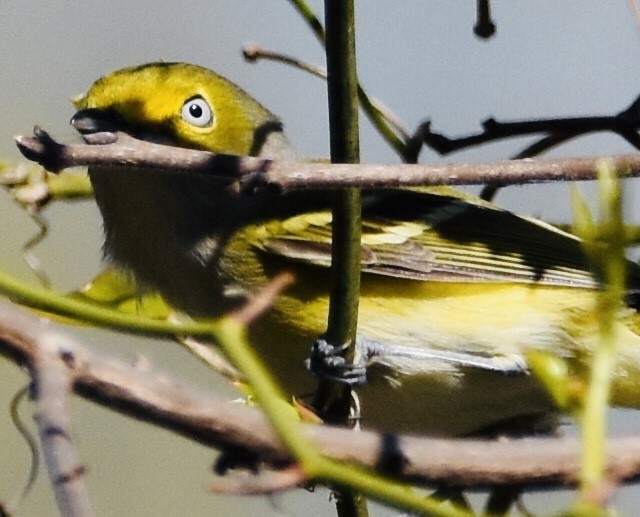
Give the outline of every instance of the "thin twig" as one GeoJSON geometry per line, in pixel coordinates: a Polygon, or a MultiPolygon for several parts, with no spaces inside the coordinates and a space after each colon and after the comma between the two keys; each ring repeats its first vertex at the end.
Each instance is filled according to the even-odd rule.
{"type": "Polygon", "coordinates": [[[307,481],[305,473],[296,465],[290,465],[282,469],[272,470],[266,470],[256,475],[249,475],[245,472],[237,473],[232,473],[223,478],[216,480],[210,487],[211,491],[218,494],[237,495],[267,495],[291,489],[293,487],[301,485],[307,481]]]}
{"type": "MultiPolygon", "coordinates": [[[[410,139],[410,135],[401,122],[389,109],[376,99],[370,98],[362,86],[358,83],[357,92],[361,107],[365,114],[383,137],[394,149],[405,162],[411,162],[407,149],[407,143],[410,139]]],[[[254,44],[246,44],[243,49],[243,56],[250,62],[255,62],[260,59],[266,59],[289,65],[326,80],[327,76],[326,70],[299,59],[287,55],[262,48],[254,44]]]]}
{"type": "MultiPolygon", "coordinates": [[[[382,136],[394,149],[405,162],[411,162],[408,146],[409,136],[407,131],[403,127],[396,117],[392,115],[376,101],[370,98],[362,86],[358,83],[357,85],[358,97],[365,113],[374,126],[382,136]]],[[[326,32],[319,20],[304,0],[289,0],[302,17],[316,36],[321,45],[326,46],[326,32]]]]}
{"type": "Polygon", "coordinates": [[[74,442],[71,427],[69,399],[71,392],[72,378],[66,365],[67,358],[64,339],[54,332],[46,332],[39,336],[39,353],[31,364],[37,410],[35,419],[38,427],[44,457],[61,515],[72,517],[87,517],[94,514],[86,483],[85,470],[74,442]]]}
{"type": "Polygon", "coordinates": [[[292,5],[304,19],[320,43],[324,45],[325,37],[325,31],[322,25],[311,9],[304,0],[289,0],[292,5]]]}
{"type": "MultiPolygon", "coordinates": [[[[438,153],[443,155],[502,139],[523,136],[540,133],[544,134],[544,138],[552,137],[556,138],[554,146],[571,138],[594,132],[609,131],[618,134],[624,138],[630,134],[636,134],[640,129],[640,96],[626,108],[616,115],[610,116],[595,116],[558,118],[518,121],[499,121],[493,118],[488,118],[482,123],[483,131],[478,133],[456,138],[452,138],[432,131],[430,122],[426,122],[421,125],[418,133],[421,137],[423,143],[438,153]]],[[[545,150],[551,147],[548,143],[545,150]]]]}
{"type": "Polygon", "coordinates": [[[29,392],[31,387],[28,385],[19,390],[12,399],[10,408],[12,421],[28,447],[31,458],[31,463],[27,479],[23,487],[12,502],[6,506],[10,514],[14,514],[30,492],[34,485],[39,471],[40,463],[38,445],[37,440],[25,424],[20,415],[19,406],[29,392]]]}
{"type": "Polygon", "coordinates": [[[272,306],[279,294],[294,282],[294,277],[291,273],[285,272],[275,276],[266,287],[262,289],[252,297],[251,302],[246,304],[231,315],[240,323],[246,326],[250,325],[272,306]]]}
{"type": "Polygon", "coordinates": [[[63,145],[58,143],[42,130],[38,130],[35,137],[16,136],[17,145],[26,157],[39,163],[50,170],[56,170],[85,165],[107,165],[111,167],[129,167],[150,168],[166,174],[204,174],[219,182],[222,187],[238,182],[236,186],[243,194],[259,190],[286,191],[308,189],[334,189],[352,186],[367,188],[388,188],[437,185],[471,185],[482,184],[517,185],[558,181],[590,181],[596,179],[598,163],[604,160],[621,173],[621,177],[640,177],[640,156],[636,154],[585,158],[534,159],[512,160],[489,163],[428,165],[412,164],[379,165],[371,164],[338,164],[272,161],[251,157],[242,157],[156,144],[135,139],[123,133],[117,133],[113,142],[102,145],[73,144],[63,145]]]}
{"type": "Polygon", "coordinates": [[[631,10],[637,27],[640,27],[640,7],[637,0],[628,0],[628,3],[631,10]]]}
{"type": "Polygon", "coordinates": [[[477,17],[476,24],[473,29],[474,33],[480,38],[487,39],[494,35],[496,31],[496,26],[491,17],[490,0],[477,0],[477,17]]]}
{"type": "Polygon", "coordinates": [[[248,62],[253,63],[261,59],[265,59],[277,62],[291,66],[309,73],[319,78],[326,80],[327,74],[325,69],[311,64],[302,60],[277,52],[268,50],[251,43],[244,45],[242,52],[244,57],[248,62]]]}
{"type": "MultiPolygon", "coordinates": [[[[233,450],[244,450],[275,466],[288,463],[293,459],[277,439],[258,409],[238,405],[196,390],[162,372],[138,368],[106,358],[76,342],[50,323],[8,303],[0,303],[0,353],[18,364],[32,364],[43,353],[42,334],[55,332],[58,342],[64,343],[67,370],[74,393],[117,411],[165,428],[206,445],[233,450]]],[[[540,437],[509,440],[441,439],[384,435],[369,431],[356,432],[324,425],[305,424],[302,429],[325,456],[371,467],[393,464],[395,469],[385,471],[389,475],[419,484],[447,484],[455,486],[486,486],[517,483],[528,486],[575,486],[580,472],[580,446],[577,438],[540,437]],[[384,460],[391,454],[402,461],[384,460]]],[[[610,438],[607,442],[608,459],[607,470],[626,482],[640,477],[640,436],[610,438]]]]}

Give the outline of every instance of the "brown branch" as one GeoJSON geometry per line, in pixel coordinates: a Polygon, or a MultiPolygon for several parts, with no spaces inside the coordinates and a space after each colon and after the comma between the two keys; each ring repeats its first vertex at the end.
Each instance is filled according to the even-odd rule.
{"type": "Polygon", "coordinates": [[[640,129],[640,96],[634,100],[632,104],[614,116],[593,116],[544,119],[502,122],[490,117],[482,123],[483,132],[457,138],[453,138],[431,131],[431,124],[427,121],[420,125],[414,138],[421,140],[425,145],[442,155],[450,153],[502,139],[537,134],[546,135],[536,144],[546,150],[567,140],[593,132],[609,131],[619,135],[637,148],[637,134],[640,129]],[[542,141],[547,141],[543,146],[542,141]],[[635,140],[632,135],[636,135],[635,140]]]}
{"type": "Polygon", "coordinates": [[[72,434],[69,401],[71,390],[71,380],[66,366],[59,336],[54,332],[49,332],[40,336],[39,342],[40,348],[37,360],[31,364],[37,408],[35,418],[38,428],[46,465],[61,515],[72,517],[86,517],[94,515],[85,476],[85,469],[81,462],[72,434]]]}
{"type": "Polygon", "coordinates": [[[231,314],[241,323],[246,326],[250,325],[271,307],[272,307],[277,297],[288,287],[294,282],[295,279],[292,273],[285,272],[277,275],[271,280],[269,284],[253,296],[250,301],[231,314]]]}
{"type": "Polygon", "coordinates": [[[64,169],[77,166],[105,165],[112,166],[135,166],[151,168],[168,169],[177,173],[184,172],[207,173],[216,170],[211,176],[229,182],[245,175],[258,173],[269,164],[268,160],[247,157],[240,159],[236,156],[211,153],[158,144],[136,139],[124,133],[98,133],[86,135],[85,139],[89,145],[83,144],[74,144],[66,145],[56,142],[47,132],[36,126],[33,137],[19,136],[15,137],[19,149],[25,157],[40,164],[53,173],[64,169]]]}
{"type": "Polygon", "coordinates": [[[8,353],[15,359],[26,363],[32,376],[34,396],[36,403],[36,413],[35,417],[49,474],[61,514],[71,516],[91,516],[93,512],[82,464],[75,445],[71,428],[69,403],[72,381],[72,377],[67,364],[66,343],[71,344],[71,338],[59,333],[56,328],[44,320],[32,316],[7,304],[0,306],[0,354],[8,353]],[[13,343],[12,347],[1,346],[13,343]]]}
{"type": "MultiPolygon", "coordinates": [[[[147,369],[141,370],[103,357],[76,343],[48,322],[8,303],[1,303],[0,308],[0,353],[21,364],[34,365],[44,353],[53,353],[64,362],[74,393],[123,413],[168,429],[204,444],[226,450],[243,451],[271,465],[281,466],[294,461],[279,442],[262,414],[256,409],[240,406],[198,391],[167,376],[147,369]]],[[[387,435],[366,431],[359,432],[323,425],[304,425],[305,432],[324,455],[343,461],[350,461],[375,469],[389,476],[419,484],[443,484],[462,487],[512,484],[554,486],[576,485],[580,467],[580,448],[578,438],[539,437],[509,440],[444,439],[387,435]]],[[[640,474],[640,436],[609,439],[607,446],[609,460],[608,470],[613,478],[626,481],[635,480],[640,474]]]]}
{"type": "Polygon", "coordinates": [[[210,488],[213,493],[232,495],[267,495],[293,488],[304,484],[307,480],[304,472],[298,465],[291,465],[282,469],[274,470],[266,470],[256,475],[250,475],[246,472],[231,473],[224,478],[218,479],[212,484],[210,488]]]}
{"type": "MultiPolygon", "coordinates": [[[[215,447],[236,449],[244,446],[274,462],[287,458],[259,412],[206,395],[172,380],[166,375],[116,362],[97,354],[78,344],[70,337],[55,330],[59,344],[58,355],[64,358],[74,392],[81,396],[135,417],[175,431],[201,443],[215,447]]],[[[6,301],[0,304],[0,354],[8,357],[21,365],[35,365],[43,353],[43,342],[56,328],[50,323],[6,301]]]]}
{"type": "Polygon", "coordinates": [[[75,144],[63,145],[56,142],[42,130],[37,129],[34,137],[16,136],[17,146],[26,157],[39,163],[48,169],[57,171],[65,168],[83,165],[150,168],[169,174],[203,174],[220,181],[222,185],[230,185],[237,181],[236,185],[244,194],[265,189],[280,191],[307,189],[332,189],[348,187],[379,188],[405,187],[423,185],[522,184],[558,181],[582,181],[595,179],[599,161],[606,160],[625,177],[640,177],[640,155],[611,156],[598,158],[583,158],[540,160],[529,159],[502,161],[491,163],[434,165],[410,164],[385,165],[309,163],[274,161],[257,158],[219,154],[152,143],[135,139],[123,133],[99,135],[109,143],[98,145],[75,144]]]}

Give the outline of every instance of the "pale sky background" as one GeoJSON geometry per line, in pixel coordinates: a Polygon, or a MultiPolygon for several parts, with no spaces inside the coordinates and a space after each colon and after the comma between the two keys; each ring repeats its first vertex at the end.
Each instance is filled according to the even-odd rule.
{"type": "MultiPolygon", "coordinates": [[[[422,120],[431,119],[434,129],[455,136],[478,131],[480,121],[491,115],[501,120],[558,116],[612,115],[627,107],[640,93],[640,34],[626,1],[492,0],[493,12],[499,31],[490,41],[479,41],[473,34],[475,0],[369,0],[357,2],[358,73],[365,88],[392,109],[411,130],[422,120]]],[[[207,66],[232,79],[283,118],[291,140],[307,156],[327,156],[328,145],[325,85],[322,81],[278,64],[245,64],[239,52],[243,43],[251,42],[323,65],[323,50],[286,0],[128,1],[0,0],[0,159],[19,160],[11,135],[30,132],[36,122],[63,140],[77,139],[67,122],[73,113],[69,98],[86,90],[95,79],[117,68],[155,60],[188,61],[207,66]]],[[[326,490],[310,494],[302,491],[269,500],[213,497],[206,491],[215,452],[76,400],[76,428],[98,515],[294,515],[304,508],[305,515],[334,515],[326,490]]],[[[99,270],[100,223],[95,207],[86,203],[55,206],[45,213],[53,229],[50,237],[37,251],[58,289],[77,287],[99,270]]],[[[8,420],[8,399],[26,377],[5,361],[0,362],[0,434],[8,450],[0,450],[0,500],[10,500],[26,474],[27,450],[8,420]]],[[[88,330],[81,333],[101,347],[132,361],[140,353],[162,368],[187,376],[205,387],[219,385],[192,359],[173,347],[143,340],[112,343],[88,330]]],[[[568,186],[531,186],[506,190],[497,199],[503,206],[556,221],[569,221],[568,186]]],[[[32,222],[0,194],[0,215],[3,227],[0,267],[32,279],[20,256],[20,245],[35,230],[32,222]]],[[[554,156],[600,155],[633,152],[625,142],[612,135],[595,135],[577,140],[553,152],[554,156]]],[[[495,160],[517,153],[526,140],[491,145],[443,158],[426,149],[421,156],[423,162],[495,160]]],[[[398,159],[363,119],[362,160],[369,162],[393,162],[398,159]]],[[[53,502],[43,471],[37,489],[18,515],[50,515],[53,502]]],[[[626,182],[627,214],[638,222],[636,182],[626,182]]],[[[619,508],[632,515],[637,509],[633,488],[618,494],[619,508]]],[[[547,495],[531,499],[533,509],[551,511],[547,495]]],[[[629,419],[615,419],[617,432],[631,426],[629,419]]],[[[398,512],[377,508],[373,515],[393,515],[398,512]]],[[[322,1],[309,2],[321,16],[322,1]]],[[[32,408],[25,407],[22,413],[29,422],[32,408]]]]}

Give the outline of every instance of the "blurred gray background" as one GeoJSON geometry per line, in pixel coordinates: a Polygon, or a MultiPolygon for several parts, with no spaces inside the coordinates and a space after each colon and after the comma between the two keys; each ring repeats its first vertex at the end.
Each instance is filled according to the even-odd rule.
{"type": "MultiPolygon", "coordinates": [[[[612,115],[627,107],[640,93],[640,34],[626,1],[492,0],[497,33],[490,41],[479,41],[473,34],[476,1],[372,0],[357,3],[358,72],[365,88],[394,111],[411,130],[422,120],[431,119],[434,130],[454,136],[478,131],[480,121],[491,115],[501,120],[558,116],[612,115]]],[[[95,79],[117,68],[161,59],[196,62],[231,78],[283,118],[291,140],[306,156],[328,155],[326,93],[323,81],[275,63],[245,64],[239,52],[243,43],[251,42],[323,65],[323,50],[286,0],[183,0],[105,1],[0,0],[0,160],[20,160],[11,135],[29,133],[36,122],[64,141],[78,139],[67,123],[73,111],[69,98],[86,90],[95,79]]],[[[333,515],[335,510],[325,489],[310,493],[300,491],[273,498],[237,498],[214,496],[206,492],[215,452],[75,399],[74,423],[98,515],[121,515],[333,515]]],[[[36,250],[57,289],[73,289],[88,280],[99,270],[101,232],[97,209],[89,202],[56,205],[45,212],[53,232],[36,250]]],[[[203,387],[236,395],[173,344],[101,334],[85,329],[77,332],[94,345],[131,362],[141,354],[157,367],[187,377],[203,387]]],[[[0,500],[11,500],[27,474],[28,452],[8,418],[8,399],[27,379],[12,363],[0,361],[0,417],[0,500]]],[[[555,221],[570,221],[568,186],[513,187],[499,194],[498,202],[509,208],[555,221]]],[[[20,245],[36,231],[33,222],[0,192],[0,219],[3,228],[0,267],[26,279],[35,279],[21,257],[20,245]]],[[[614,135],[592,135],[555,150],[553,156],[599,155],[634,152],[627,144],[614,135]]],[[[513,155],[531,140],[519,139],[440,158],[427,149],[421,154],[424,162],[494,160],[513,155]]],[[[398,160],[362,117],[362,160],[369,162],[393,162],[398,160]]],[[[56,511],[45,473],[41,472],[36,491],[28,498],[18,515],[50,515],[56,511]]],[[[638,490],[624,489],[615,498],[621,510],[636,514],[638,490]]],[[[638,221],[636,181],[625,183],[628,219],[638,221]]],[[[528,499],[532,509],[545,512],[558,507],[556,501],[544,495],[528,499]]],[[[614,433],[638,427],[624,412],[615,412],[614,433]]],[[[373,515],[393,515],[398,513],[376,506],[373,515]]],[[[25,404],[22,415],[30,423],[32,408],[25,404]]],[[[322,16],[322,1],[309,2],[322,16]]]]}

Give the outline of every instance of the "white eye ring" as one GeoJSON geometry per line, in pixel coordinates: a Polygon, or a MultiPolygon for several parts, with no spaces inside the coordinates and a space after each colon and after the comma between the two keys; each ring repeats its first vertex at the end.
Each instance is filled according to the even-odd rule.
{"type": "Polygon", "coordinates": [[[206,127],[211,125],[213,121],[213,112],[206,100],[199,95],[196,95],[186,100],[183,105],[181,111],[182,120],[196,127],[206,127]]]}

